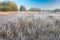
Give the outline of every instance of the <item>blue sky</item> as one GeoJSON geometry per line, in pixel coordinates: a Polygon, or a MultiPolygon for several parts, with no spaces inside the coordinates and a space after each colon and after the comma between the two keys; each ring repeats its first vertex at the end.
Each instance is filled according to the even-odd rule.
{"type": "Polygon", "coordinates": [[[32,7],[35,7],[43,9],[51,9],[60,8],[60,0],[13,0],[15,3],[16,1],[16,3],[18,6],[19,7],[22,5],[26,6],[27,10],[28,9],[32,7]]]}

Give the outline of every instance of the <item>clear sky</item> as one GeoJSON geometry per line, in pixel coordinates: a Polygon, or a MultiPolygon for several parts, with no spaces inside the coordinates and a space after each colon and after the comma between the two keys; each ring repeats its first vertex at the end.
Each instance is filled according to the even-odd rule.
{"type": "Polygon", "coordinates": [[[20,7],[22,5],[26,6],[27,9],[32,8],[30,7],[35,7],[43,9],[51,9],[60,8],[60,0],[12,0],[17,3],[16,4],[20,7]]]}

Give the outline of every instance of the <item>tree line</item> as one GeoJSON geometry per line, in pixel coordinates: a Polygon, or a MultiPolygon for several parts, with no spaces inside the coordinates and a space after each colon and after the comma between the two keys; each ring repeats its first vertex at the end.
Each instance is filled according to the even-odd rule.
{"type": "MultiPolygon", "coordinates": [[[[11,1],[2,1],[4,2],[0,2],[0,11],[18,11],[18,7],[16,3],[11,1]]],[[[27,9],[25,6],[20,6],[19,11],[40,11],[42,10],[38,8],[31,8],[28,10],[27,9]]]]}
{"type": "MultiPolygon", "coordinates": [[[[20,8],[18,8],[17,4],[15,2],[12,2],[12,1],[2,1],[2,2],[0,2],[0,11],[33,11],[33,12],[41,12],[42,10],[40,8],[35,8],[33,7],[27,10],[27,8],[25,6],[22,5],[22,6],[20,6],[20,8]],[[18,9],[20,9],[18,10],[18,9]]],[[[60,12],[60,9],[54,9],[53,12],[60,12]]]]}

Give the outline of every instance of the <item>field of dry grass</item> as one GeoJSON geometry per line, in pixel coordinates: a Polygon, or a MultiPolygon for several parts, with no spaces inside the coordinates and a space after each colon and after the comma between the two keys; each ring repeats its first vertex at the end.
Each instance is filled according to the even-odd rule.
{"type": "Polygon", "coordinates": [[[60,13],[50,13],[36,12],[0,12],[0,40],[60,40],[60,13]]]}
{"type": "Polygon", "coordinates": [[[54,16],[60,16],[60,13],[51,13],[45,12],[47,13],[41,12],[0,12],[0,15],[10,15],[14,14],[19,13],[23,15],[28,14],[41,14],[49,16],[49,15],[54,16]]]}

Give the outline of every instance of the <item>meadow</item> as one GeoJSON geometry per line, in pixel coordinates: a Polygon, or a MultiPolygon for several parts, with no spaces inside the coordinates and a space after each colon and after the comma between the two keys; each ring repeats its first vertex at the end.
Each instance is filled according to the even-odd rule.
{"type": "Polygon", "coordinates": [[[47,13],[41,12],[0,12],[0,40],[60,40],[60,13],[49,13],[45,12],[47,13]]]}

